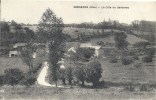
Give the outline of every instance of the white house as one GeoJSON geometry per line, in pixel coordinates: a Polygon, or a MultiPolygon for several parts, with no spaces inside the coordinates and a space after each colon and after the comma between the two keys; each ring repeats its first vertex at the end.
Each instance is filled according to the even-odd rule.
{"type": "Polygon", "coordinates": [[[9,57],[13,57],[18,56],[19,53],[16,51],[9,51],[9,57]]]}
{"type": "Polygon", "coordinates": [[[82,43],[81,45],[80,43],[80,48],[94,48],[95,50],[95,54],[93,55],[98,57],[99,55],[99,49],[102,47],[97,45],[98,46],[92,46],[91,43],[82,43]]]}

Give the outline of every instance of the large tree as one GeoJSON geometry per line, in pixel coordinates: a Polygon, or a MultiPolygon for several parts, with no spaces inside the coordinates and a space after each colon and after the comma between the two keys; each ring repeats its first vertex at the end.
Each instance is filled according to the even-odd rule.
{"type": "Polygon", "coordinates": [[[123,32],[119,32],[121,33],[116,33],[114,39],[115,41],[115,45],[117,49],[122,50],[127,49],[128,44],[129,44],[127,40],[126,41],[127,35],[123,32]]]}
{"type": "Polygon", "coordinates": [[[93,87],[96,87],[98,85],[99,81],[99,79],[103,76],[101,75],[102,73],[102,67],[100,62],[96,60],[92,60],[94,61],[90,61],[87,65],[85,71],[86,81],[91,82],[93,83],[93,87]]]}
{"type": "Polygon", "coordinates": [[[57,84],[59,69],[58,61],[60,61],[63,56],[64,51],[63,49],[64,45],[63,43],[64,39],[64,35],[62,31],[63,29],[63,22],[62,18],[57,17],[53,11],[49,8],[43,13],[43,14],[39,23],[39,28],[38,26],[39,34],[39,40],[47,44],[47,51],[50,51],[48,52],[47,53],[49,60],[49,64],[51,72],[51,81],[52,79],[55,83],[57,88],[57,84]]]}

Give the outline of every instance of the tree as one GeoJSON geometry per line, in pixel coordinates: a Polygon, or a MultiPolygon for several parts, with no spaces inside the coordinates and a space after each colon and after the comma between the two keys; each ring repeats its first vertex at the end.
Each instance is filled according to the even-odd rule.
{"type": "Polygon", "coordinates": [[[129,65],[129,64],[133,63],[133,62],[132,58],[128,57],[122,57],[121,60],[122,64],[125,65],[129,65]]]}
{"type": "Polygon", "coordinates": [[[49,64],[51,72],[51,81],[52,79],[55,83],[55,84],[57,88],[57,81],[59,76],[58,75],[59,71],[59,67],[58,62],[63,57],[64,49],[63,51],[64,46],[63,42],[65,39],[63,32],[62,34],[63,26],[63,22],[61,18],[58,18],[50,8],[48,8],[43,14],[41,20],[40,20],[38,28],[39,32],[39,41],[41,41],[47,44],[47,45],[49,52],[48,57],[49,55],[49,64]]]}
{"type": "Polygon", "coordinates": [[[14,69],[7,69],[4,71],[5,79],[5,83],[10,85],[13,86],[19,83],[24,77],[24,75],[22,71],[16,68],[14,69]]]}
{"type": "Polygon", "coordinates": [[[72,85],[73,75],[73,67],[69,66],[70,67],[66,67],[65,71],[66,77],[67,81],[68,79],[69,86],[70,84],[72,89],[72,85]]]}
{"type": "Polygon", "coordinates": [[[76,77],[77,80],[82,82],[82,86],[86,85],[84,84],[85,78],[85,70],[86,66],[82,65],[75,67],[74,72],[73,72],[75,77],[76,77]]]}
{"type": "Polygon", "coordinates": [[[116,33],[114,38],[115,42],[115,45],[117,49],[122,50],[127,49],[128,44],[129,44],[127,40],[126,42],[127,35],[123,32],[119,32],[121,33],[116,33]]]}
{"type": "Polygon", "coordinates": [[[152,57],[150,56],[146,56],[142,58],[142,61],[147,63],[148,64],[150,62],[152,62],[152,57]]]}
{"type": "Polygon", "coordinates": [[[35,36],[36,38],[34,31],[30,29],[27,27],[23,28],[26,30],[26,42],[29,41],[33,40],[31,39],[35,40],[35,36]]]}
{"type": "Polygon", "coordinates": [[[132,45],[135,47],[142,49],[146,49],[146,47],[151,43],[143,41],[141,42],[137,42],[134,44],[132,45]]]}
{"type": "Polygon", "coordinates": [[[34,60],[33,55],[37,48],[33,43],[34,42],[30,42],[29,44],[28,42],[24,48],[22,48],[21,53],[21,57],[24,63],[26,63],[29,67],[29,74],[27,75],[32,75],[33,74],[32,70],[33,72],[33,58],[34,60]]]}
{"type": "Polygon", "coordinates": [[[78,59],[84,61],[90,59],[92,55],[93,56],[95,53],[95,49],[93,48],[78,48],[76,52],[77,54],[78,59]]]}
{"type": "Polygon", "coordinates": [[[102,71],[102,68],[100,62],[96,60],[92,61],[87,64],[86,71],[85,70],[86,74],[86,81],[91,82],[93,83],[93,87],[96,87],[98,85],[99,81],[99,79],[103,76],[101,75],[102,71]]]}
{"type": "Polygon", "coordinates": [[[66,77],[65,74],[66,76],[66,72],[64,68],[60,68],[59,73],[60,73],[59,77],[62,81],[63,85],[66,85],[66,79],[65,81],[66,77]]]}
{"type": "Polygon", "coordinates": [[[0,21],[1,27],[1,32],[9,32],[10,31],[8,23],[4,21],[2,21],[1,23],[0,21]]]}

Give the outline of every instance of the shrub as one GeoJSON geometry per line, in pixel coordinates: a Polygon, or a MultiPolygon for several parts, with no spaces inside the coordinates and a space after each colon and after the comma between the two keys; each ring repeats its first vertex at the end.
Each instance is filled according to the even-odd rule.
{"type": "Polygon", "coordinates": [[[152,57],[150,56],[146,56],[142,58],[142,61],[148,63],[148,62],[152,62],[152,57]]]}
{"type": "Polygon", "coordinates": [[[147,55],[152,58],[153,56],[154,54],[155,56],[155,48],[149,48],[151,49],[147,49],[146,52],[147,55]]]}
{"type": "Polygon", "coordinates": [[[135,60],[139,60],[139,57],[136,55],[135,54],[132,58],[135,60]]]}
{"type": "Polygon", "coordinates": [[[124,89],[128,91],[132,91],[131,92],[135,90],[135,87],[131,85],[127,86],[124,88],[124,89]]]}
{"type": "Polygon", "coordinates": [[[32,85],[36,82],[36,78],[32,76],[28,77],[25,77],[21,82],[21,84],[27,86],[28,87],[32,85]]]}
{"type": "Polygon", "coordinates": [[[96,60],[92,61],[90,61],[87,65],[85,70],[86,76],[86,81],[88,82],[92,82],[93,83],[93,87],[96,87],[99,83],[99,79],[103,76],[101,75],[102,71],[102,68],[100,62],[96,60]]]}
{"type": "Polygon", "coordinates": [[[75,76],[77,80],[82,82],[82,86],[84,86],[85,76],[85,67],[87,66],[84,66],[80,65],[80,66],[75,67],[74,72],[73,70],[74,76],[75,76]]]}
{"type": "Polygon", "coordinates": [[[103,41],[97,41],[97,43],[95,44],[102,46],[104,46],[105,45],[103,41]]]}
{"type": "Polygon", "coordinates": [[[121,61],[123,65],[128,65],[132,63],[133,62],[132,58],[128,57],[122,57],[121,61]]]}
{"type": "Polygon", "coordinates": [[[66,67],[65,71],[65,75],[69,85],[71,85],[72,88],[73,73],[73,67],[66,67]]]}
{"type": "Polygon", "coordinates": [[[0,78],[0,85],[3,85],[4,83],[4,75],[1,75],[0,78]]]}
{"type": "Polygon", "coordinates": [[[140,87],[140,91],[148,91],[149,88],[148,85],[142,84],[140,87]]]}
{"type": "Polygon", "coordinates": [[[7,69],[4,71],[5,83],[6,84],[13,86],[20,83],[20,82],[24,77],[24,75],[22,71],[16,68],[14,69],[7,69]]]}
{"type": "Polygon", "coordinates": [[[140,68],[141,67],[141,63],[135,63],[134,66],[136,68],[140,68]]]}
{"type": "Polygon", "coordinates": [[[83,60],[89,59],[90,57],[94,55],[95,51],[95,49],[91,48],[78,48],[77,52],[76,50],[78,57],[78,59],[83,60]]]}
{"type": "Polygon", "coordinates": [[[111,63],[117,63],[117,58],[113,57],[115,58],[112,58],[108,61],[111,63]]]}

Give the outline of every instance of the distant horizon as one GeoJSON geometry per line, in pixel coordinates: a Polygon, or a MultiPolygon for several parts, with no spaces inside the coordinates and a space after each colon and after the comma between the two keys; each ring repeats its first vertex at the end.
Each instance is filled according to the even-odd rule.
{"type": "Polygon", "coordinates": [[[64,1],[44,1],[46,2],[40,1],[24,1],[26,0],[20,1],[6,0],[2,0],[1,7],[1,20],[9,21],[13,20],[17,22],[17,23],[32,24],[38,24],[39,21],[43,13],[48,8],[52,9],[52,10],[56,15],[57,17],[61,17],[63,20],[64,24],[79,24],[85,22],[91,23],[91,22],[96,24],[103,21],[105,19],[106,21],[110,19],[113,20],[118,20],[120,23],[131,24],[132,21],[137,20],[156,21],[156,16],[155,12],[156,6],[156,2],[134,2],[112,1],[101,1],[103,2],[97,1],[99,2],[91,1],[64,1]],[[88,7],[92,6],[97,7],[102,7],[97,9],[91,8],[73,8],[76,6],[88,6],[88,7]],[[109,7],[127,7],[130,9],[109,9],[109,7]],[[106,8],[101,8],[104,7],[106,7],[106,8]]]}
{"type": "MultiPolygon", "coordinates": [[[[11,22],[11,21],[14,21],[20,24],[30,24],[30,25],[33,25],[33,24],[39,24],[39,23],[23,23],[23,22],[18,22],[15,20],[6,21],[6,20],[1,20],[1,21],[5,21],[5,22],[11,22]]],[[[64,24],[81,24],[81,23],[91,23],[91,22],[81,22],[81,23],[64,23],[64,24]]],[[[150,21],[150,22],[156,22],[156,21],[151,21],[151,20],[138,20],[138,21],[150,21]]],[[[120,24],[127,24],[130,25],[131,23],[125,23],[123,22],[123,23],[119,21],[120,24]]],[[[93,23],[93,24],[97,24],[100,23],[99,21],[98,23],[93,23]]],[[[118,21],[118,20],[111,20],[111,21],[118,21]]],[[[106,21],[107,21],[107,20],[106,21]]],[[[101,21],[102,22],[102,21],[101,21]]]]}

